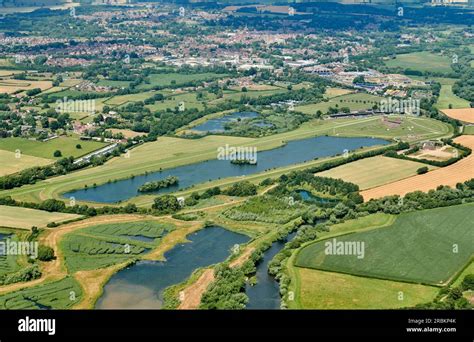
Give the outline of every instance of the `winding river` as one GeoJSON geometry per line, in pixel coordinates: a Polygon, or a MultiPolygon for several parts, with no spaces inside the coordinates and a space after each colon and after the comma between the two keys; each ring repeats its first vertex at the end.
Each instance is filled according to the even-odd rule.
{"type": "Polygon", "coordinates": [[[274,277],[268,273],[268,265],[275,255],[282,250],[286,243],[292,239],[296,235],[296,231],[287,236],[286,240],[274,242],[270,248],[264,252],[263,258],[260,261],[256,266],[256,272],[257,284],[252,286],[248,284],[246,286],[246,293],[249,298],[249,301],[246,307],[248,309],[280,309],[280,302],[281,302],[279,290],[279,284],[274,277]]]}
{"type": "Polygon", "coordinates": [[[175,176],[179,178],[179,185],[174,186],[154,192],[155,193],[174,192],[201,183],[228,177],[233,177],[254,174],[270,169],[301,163],[318,158],[333,156],[342,153],[346,150],[350,151],[365,147],[388,144],[388,141],[376,138],[356,137],[336,137],[321,136],[299,140],[291,141],[279,148],[258,152],[258,165],[236,165],[227,160],[210,160],[151,173],[97,186],[97,187],[72,191],[64,194],[66,198],[73,197],[78,200],[108,203],[113,203],[126,200],[140,194],[137,189],[146,182],[160,180],[170,176],[175,176]]]}

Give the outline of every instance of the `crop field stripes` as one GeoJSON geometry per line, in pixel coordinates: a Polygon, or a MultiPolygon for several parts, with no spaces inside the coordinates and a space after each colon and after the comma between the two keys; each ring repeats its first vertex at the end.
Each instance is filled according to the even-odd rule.
{"type": "Polygon", "coordinates": [[[357,241],[362,242],[365,249],[365,256],[357,258],[352,255],[328,255],[326,248],[331,239],[317,242],[304,247],[299,252],[295,262],[296,266],[368,277],[434,285],[438,286],[443,285],[450,281],[470,260],[474,251],[472,244],[473,234],[471,228],[474,224],[473,204],[465,204],[444,208],[439,208],[400,214],[392,225],[383,229],[377,229],[340,236],[335,238],[343,243],[357,241]],[[394,245],[399,246],[395,250],[394,245]]]}
{"type": "Polygon", "coordinates": [[[68,309],[81,300],[82,292],[80,285],[71,277],[67,277],[60,280],[16,291],[6,294],[0,296],[0,308],[5,309],[68,309]]]}

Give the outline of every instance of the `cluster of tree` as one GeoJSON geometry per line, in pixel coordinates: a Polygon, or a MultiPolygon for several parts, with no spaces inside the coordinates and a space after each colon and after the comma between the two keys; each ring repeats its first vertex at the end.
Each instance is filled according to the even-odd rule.
{"type": "Polygon", "coordinates": [[[315,176],[312,171],[304,170],[300,171],[296,171],[280,176],[279,181],[279,186],[269,192],[277,193],[282,187],[298,187],[306,184],[310,186],[318,192],[327,193],[334,196],[337,194],[345,196],[351,193],[358,192],[360,188],[355,184],[338,179],[315,176]]]}
{"type": "Polygon", "coordinates": [[[246,275],[250,274],[255,272],[255,267],[251,261],[247,261],[242,267],[231,267],[227,264],[217,265],[214,271],[215,279],[202,296],[200,306],[201,309],[244,309],[248,301],[248,297],[244,292],[246,275]]]}
{"type": "Polygon", "coordinates": [[[170,187],[174,185],[177,185],[179,181],[178,177],[173,176],[169,176],[164,179],[156,181],[148,182],[145,183],[138,188],[139,193],[140,192],[152,192],[161,189],[170,187]]]}
{"type": "Polygon", "coordinates": [[[6,285],[21,282],[25,282],[30,281],[34,279],[38,279],[42,274],[37,264],[33,264],[26,267],[21,268],[19,271],[12,273],[5,274],[0,277],[0,285],[6,285]]]}
{"type": "MultiPolygon", "coordinates": [[[[62,201],[54,199],[49,199],[38,203],[17,201],[8,196],[4,197],[0,197],[0,205],[14,206],[55,212],[71,213],[81,215],[86,217],[90,217],[98,215],[129,214],[133,213],[148,214],[153,214],[153,211],[145,208],[137,208],[135,204],[128,204],[124,206],[113,206],[115,207],[105,206],[96,208],[85,205],[80,205],[68,206],[62,201]]],[[[57,227],[57,224],[52,225],[57,227]]]]}
{"type": "Polygon", "coordinates": [[[185,199],[185,205],[188,206],[193,206],[197,204],[199,200],[203,199],[207,199],[217,195],[220,195],[222,192],[220,188],[218,187],[214,187],[206,190],[201,194],[197,192],[193,192],[190,196],[185,199]]]}
{"type": "Polygon", "coordinates": [[[225,194],[229,196],[236,196],[241,197],[252,196],[257,194],[257,187],[255,184],[251,183],[248,181],[241,181],[243,182],[236,183],[234,184],[230,187],[225,190],[224,193],[225,194]]]}
{"type": "Polygon", "coordinates": [[[415,306],[414,308],[419,309],[425,309],[430,310],[437,309],[442,310],[465,309],[473,309],[474,307],[463,295],[464,291],[474,291],[474,274],[467,274],[462,281],[460,285],[456,287],[452,287],[446,286],[441,289],[438,294],[432,302],[420,304],[415,306]]]}
{"type": "Polygon", "coordinates": [[[154,199],[154,204],[153,202],[152,208],[159,212],[157,213],[166,214],[173,213],[177,211],[182,207],[176,197],[172,195],[167,194],[158,197],[154,199]]]}
{"type": "Polygon", "coordinates": [[[454,93],[458,96],[467,100],[471,102],[471,107],[474,107],[474,71],[471,67],[465,69],[463,73],[461,73],[460,79],[454,84],[452,89],[454,93]]]}
{"type": "Polygon", "coordinates": [[[233,159],[232,161],[231,159],[231,164],[240,165],[256,165],[257,163],[257,161],[256,160],[244,159],[233,159]]]}

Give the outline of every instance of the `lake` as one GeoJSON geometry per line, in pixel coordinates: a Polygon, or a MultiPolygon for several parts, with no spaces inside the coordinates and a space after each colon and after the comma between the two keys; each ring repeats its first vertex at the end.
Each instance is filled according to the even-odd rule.
{"type": "Polygon", "coordinates": [[[207,266],[224,261],[229,256],[234,245],[248,242],[250,238],[244,235],[232,232],[217,226],[212,226],[198,231],[187,236],[190,243],[179,244],[165,254],[166,261],[141,261],[113,275],[104,287],[103,294],[98,301],[95,308],[100,309],[157,309],[162,307],[162,293],[167,287],[184,281],[198,268],[207,266]]]}
{"type": "Polygon", "coordinates": [[[227,123],[241,119],[242,120],[254,118],[260,115],[255,112],[237,112],[219,118],[211,119],[202,124],[196,126],[192,128],[192,130],[204,132],[211,132],[216,133],[225,131],[225,126],[227,123]]]}
{"type": "Polygon", "coordinates": [[[265,171],[271,169],[301,163],[315,159],[342,154],[344,150],[352,151],[362,147],[368,147],[378,145],[387,145],[388,141],[376,138],[358,137],[336,137],[320,136],[299,140],[291,141],[279,148],[257,152],[257,165],[239,165],[233,164],[228,160],[210,160],[151,173],[97,186],[98,187],[77,190],[65,193],[63,196],[67,198],[73,197],[77,200],[110,203],[123,201],[141,194],[137,189],[144,183],[163,179],[169,176],[177,176],[180,184],[154,192],[156,194],[177,191],[201,183],[223,178],[248,175],[265,171]]]}

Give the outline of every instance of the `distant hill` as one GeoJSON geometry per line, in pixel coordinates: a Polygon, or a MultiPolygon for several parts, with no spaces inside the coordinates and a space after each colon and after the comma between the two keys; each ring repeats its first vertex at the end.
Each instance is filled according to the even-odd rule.
{"type": "Polygon", "coordinates": [[[61,0],[0,0],[0,7],[30,7],[49,6],[60,5],[64,3],[71,2],[73,1],[61,0]]]}

